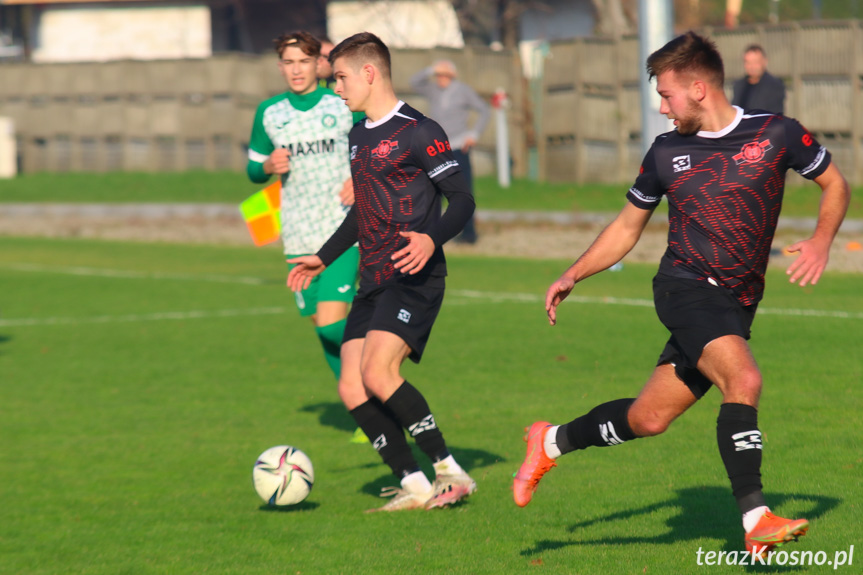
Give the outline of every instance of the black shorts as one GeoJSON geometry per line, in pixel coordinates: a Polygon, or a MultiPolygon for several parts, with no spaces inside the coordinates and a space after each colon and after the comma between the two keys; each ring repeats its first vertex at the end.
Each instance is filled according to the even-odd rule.
{"type": "Polygon", "coordinates": [[[676,278],[659,274],[653,280],[655,308],[660,320],[672,334],[658,360],[657,365],[674,364],[676,374],[693,393],[697,399],[702,397],[713,383],[697,369],[697,364],[706,345],[717,338],[728,335],[737,335],[748,340],[757,305],[743,306],[726,288],[695,279],[676,278]]]}
{"type": "Polygon", "coordinates": [[[375,330],[387,331],[399,336],[412,349],[409,358],[416,363],[419,363],[434,323],[441,307],[445,291],[443,285],[436,286],[422,285],[407,285],[398,283],[384,286],[356,296],[353,301],[346,323],[343,341],[365,338],[368,331],[375,330]]]}

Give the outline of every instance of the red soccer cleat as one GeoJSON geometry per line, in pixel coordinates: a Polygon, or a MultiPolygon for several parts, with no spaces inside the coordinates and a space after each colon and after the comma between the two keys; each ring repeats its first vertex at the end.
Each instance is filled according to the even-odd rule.
{"type": "Polygon", "coordinates": [[[543,444],[546,432],[552,425],[548,422],[533,422],[524,439],[527,443],[527,454],[518,472],[514,475],[513,490],[514,503],[523,508],[530,502],[540,480],[550,469],[556,466],[556,462],[546,455],[543,444]]]}
{"type": "Polygon", "coordinates": [[[760,556],[774,548],[781,546],[786,542],[795,541],[801,536],[805,534],[809,527],[809,522],[805,519],[792,520],[776,516],[767,510],[754,528],[745,535],[746,550],[760,556]]]}

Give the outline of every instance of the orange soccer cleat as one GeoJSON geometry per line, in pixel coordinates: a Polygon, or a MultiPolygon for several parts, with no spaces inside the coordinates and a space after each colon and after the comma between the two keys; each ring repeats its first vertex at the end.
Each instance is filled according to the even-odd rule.
{"type": "Polygon", "coordinates": [[[530,502],[540,480],[550,469],[556,466],[556,462],[546,455],[543,444],[545,435],[551,424],[547,422],[534,422],[528,430],[524,439],[527,443],[527,453],[524,461],[514,477],[513,488],[513,495],[515,503],[520,507],[524,507],[530,502]]]}
{"type": "Polygon", "coordinates": [[[792,520],[776,516],[769,511],[766,511],[754,528],[745,535],[746,551],[760,555],[793,540],[797,540],[801,536],[805,534],[809,527],[809,522],[805,519],[792,520]]]}

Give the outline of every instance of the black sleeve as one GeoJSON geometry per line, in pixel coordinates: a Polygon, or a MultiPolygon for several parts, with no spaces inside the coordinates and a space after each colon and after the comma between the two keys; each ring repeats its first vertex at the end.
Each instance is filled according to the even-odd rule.
{"type": "Polygon", "coordinates": [[[318,251],[316,255],[321,258],[324,265],[328,266],[340,256],[348,249],[357,242],[359,230],[355,208],[352,207],[339,227],[318,251]]]}
{"type": "Polygon", "coordinates": [[[429,233],[436,246],[440,246],[460,233],[473,214],[475,207],[475,201],[468,189],[468,184],[462,172],[456,172],[433,184],[448,199],[448,207],[437,224],[429,233]]]}

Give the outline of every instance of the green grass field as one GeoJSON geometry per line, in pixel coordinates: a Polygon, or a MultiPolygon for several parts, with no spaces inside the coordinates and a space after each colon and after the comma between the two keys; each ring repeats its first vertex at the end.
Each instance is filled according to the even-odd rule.
{"type": "MultiPolygon", "coordinates": [[[[63,174],[41,173],[23,175],[11,180],[0,180],[0,206],[6,202],[69,202],[73,203],[102,202],[114,203],[139,202],[238,203],[263,186],[250,183],[244,174],[233,172],[186,172],[169,174],[114,173],[100,174],[78,173],[63,174]]],[[[516,179],[508,189],[501,188],[493,176],[476,178],[475,191],[478,209],[595,212],[618,212],[625,203],[626,185],[554,183],[542,183],[516,179]]],[[[820,198],[820,191],[814,183],[799,187],[789,187],[786,191],[783,215],[791,217],[816,217],[820,198]]],[[[854,188],[847,218],[863,218],[863,188],[854,188]]]]}
{"type": "MultiPolygon", "coordinates": [[[[463,505],[442,511],[363,514],[383,502],[375,494],[394,481],[371,447],[348,444],[354,425],[340,404],[309,324],[298,317],[286,288],[279,250],[1,238],[0,251],[0,574],[171,574],[610,573],[825,573],[833,567],[698,567],[695,552],[738,550],[743,533],[714,439],[719,396],[714,390],[661,437],[567,455],[542,483],[532,505],[520,510],[511,502],[511,477],[523,458],[522,428],[538,418],[565,423],[603,401],[636,394],[666,338],[649,302],[653,266],[634,265],[587,280],[561,309],[559,325],[548,327],[541,299],[545,289],[569,262],[451,257],[448,295],[422,365],[406,367],[407,377],[425,393],[453,452],[478,481],[478,492],[463,505]],[[251,484],[251,466],[264,448],[285,443],[301,447],[314,461],[317,481],[309,498],[294,509],[272,510],[262,505],[251,484]]],[[[808,535],[789,549],[833,554],[857,546],[852,566],[839,567],[838,572],[860,573],[863,428],[861,399],[863,315],[859,276],[829,273],[817,287],[800,289],[773,272],[751,344],[766,376],[760,419],[765,439],[764,479],[769,501],[777,513],[808,516],[813,525],[808,535]]]]}

